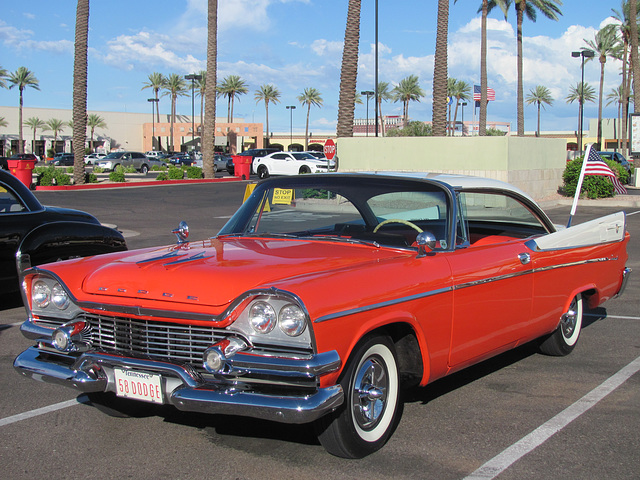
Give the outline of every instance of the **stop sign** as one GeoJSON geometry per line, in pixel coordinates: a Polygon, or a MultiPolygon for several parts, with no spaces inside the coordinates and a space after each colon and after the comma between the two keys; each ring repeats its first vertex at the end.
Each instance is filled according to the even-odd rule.
{"type": "Polygon", "coordinates": [[[328,139],[325,143],[323,150],[324,154],[325,155],[327,159],[331,160],[334,158],[336,151],[336,146],[333,140],[332,139],[328,139]]]}

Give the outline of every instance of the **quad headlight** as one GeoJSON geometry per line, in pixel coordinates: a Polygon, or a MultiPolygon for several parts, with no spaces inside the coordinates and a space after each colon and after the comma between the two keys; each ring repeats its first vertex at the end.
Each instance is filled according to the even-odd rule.
{"type": "Polygon", "coordinates": [[[73,303],[73,299],[68,291],[59,280],[43,274],[33,275],[30,288],[27,281],[24,287],[30,294],[30,310],[35,315],[52,316],[70,320],[75,317],[80,311],[79,307],[73,303]]]}
{"type": "Polygon", "coordinates": [[[301,335],[306,327],[306,316],[304,311],[299,306],[292,304],[287,304],[280,311],[278,321],[280,329],[287,335],[293,337],[301,335]]]}
{"type": "Polygon", "coordinates": [[[298,306],[290,303],[285,305],[276,314],[276,309],[271,303],[264,301],[257,301],[249,308],[249,322],[254,332],[261,334],[269,334],[277,324],[282,332],[291,337],[296,337],[300,335],[304,332],[306,325],[306,316],[304,311],[298,306]]]}

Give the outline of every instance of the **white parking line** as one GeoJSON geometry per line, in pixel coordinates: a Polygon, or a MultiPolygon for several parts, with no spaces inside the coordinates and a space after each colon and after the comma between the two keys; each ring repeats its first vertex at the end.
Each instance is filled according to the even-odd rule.
{"type": "Polygon", "coordinates": [[[556,433],[560,431],[581,415],[594,406],[640,370],[640,357],[638,357],[604,382],[541,426],[487,462],[463,480],[493,479],[521,458],[532,451],[556,433]]]}
{"type": "Polygon", "coordinates": [[[606,315],[606,317],[602,317],[602,315],[594,314],[584,314],[584,316],[587,316],[596,318],[626,320],[640,320],[640,317],[634,316],[630,316],[610,315],[606,315]]]}
{"type": "Polygon", "coordinates": [[[4,426],[45,414],[83,403],[87,401],[87,396],[82,395],[77,398],[72,400],[62,402],[15,415],[1,419],[0,420],[0,427],[4,426]]]}

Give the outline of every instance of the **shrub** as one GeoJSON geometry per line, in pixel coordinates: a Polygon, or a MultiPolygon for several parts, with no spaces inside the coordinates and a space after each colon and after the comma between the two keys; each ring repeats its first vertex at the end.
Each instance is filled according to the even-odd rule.
{"type": "Polygon", "coordinates": [[[74,167],[70,166],[65,168],[66,172],[66,173],[73,174],[74,167]]]}
{"type": "Polygon", "coordinates": [[[153,171],[165,171],[167,170],[167,166],[153,165],[150,170],[153,171]]]}
{"type": "Polygon", "coordinates": [[[113,182],[125,182],[125,171],[123,167],[122,166],[118,166],[114,171],[109,174],[109,180],[113,182]]]}
{"type": "Polygon", "coordinates": [[[127,166],[129,167],[124,168],[124,173],[137,173],[137,170],[132,166],[127,166]]]}
{"type": "Polygon", "coordinates": [[[94,167],[93,169],[93,173],[103,173],[104,171],[105,170],[101,167],[94,167]]]}
{"type": "MultiPolygon", "coordinates": [[[[590,175],[584,177],[581,190],[581,194],[586,194],[587,198],[593,199],[610,197],[614,197],[614,188],[610,178],[603,176],[596,176],[590,175]]],[[[577,185],[583,162],[583,155],[567,163],[563,176],[563,194],[571,197],[575,195],[577,185]]],[[[614,161],[604,160],[623,184],[627,182],[628,176],[626,170],[614,161]]]]}
{"type": "Polygon", "coordinates": [[[159,174],[158,175],[156,178],[157,181],[164,181],[168,180],[168,176],[166,172],[163,172],[159,174]]]}
{"type": "Polygon", "coordinates": [[[38,185],[45,186],[64,185],[68,185],[72,182],[70,176],[65,173],[61,170],[57,169],[53,166],[47,167],[42,167],[43,169],[38,176],[38,185]]]}
{"type": "Polygon", "coordinates": [[[98,180],[96,175],[92,173],[86,172],[85,175],[85,183],[98,183],[98,180]]]}
{"type": "Polygon", "coordinates": [[[170,166],[168,172],[168,178],[174,180],[183,179],[184,177],[184,171],[182,168],[178,168],[174,166],[170,166]]]}
{"type": "Polygon", "coordinates": [[[192,166],[188,166],[186,170],[187,174],[187,178],[192,179],[199,179],[203,178],[203,173],[201,168],[200,167],[192,166]]]}

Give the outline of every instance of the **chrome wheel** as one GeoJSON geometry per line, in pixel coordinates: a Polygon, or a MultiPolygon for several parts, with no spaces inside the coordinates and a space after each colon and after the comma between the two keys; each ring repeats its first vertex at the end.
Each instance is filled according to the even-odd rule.
{"type": "Polygon", "coordinates": [[[369,431],[375,427],[381,417],[386,405],[389,378],[384,364],[377,358],[369,358],[362,365],[356,376],[352,401],[352,412],[357,428],[364,432],[369,431]]]}
{"type": "Polygon", "coordinates": [[[539,342],[540,351],[548,355],[561,356],[569,354],[578,342],[582,326],[583,310],[583,302],[582,295],[578,294],[573,298],[567,311],[561,316],[558,328],[551,334],[542,338],[539,342]]]}

